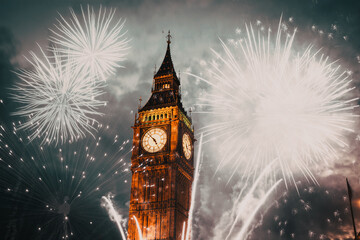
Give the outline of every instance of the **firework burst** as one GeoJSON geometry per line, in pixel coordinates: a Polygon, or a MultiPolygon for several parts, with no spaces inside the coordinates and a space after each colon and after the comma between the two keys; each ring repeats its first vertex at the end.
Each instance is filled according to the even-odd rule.
{"type": "Polygon", "coordinates": [[[55,26],[54,30],[50,29],[53,34],[50,38],[50,41],[55,44],[60,53],[73,59],[73,66],[77,67],[91,74],[95,80],[106,80],[108,76],[114,73],[117,67],[121,67],[120,62],[124,60],[128,46],[129,39],[125,38],[126,31],[123,31],[125,21],[121,20],[115,21],[115,9],[108,9],[100,7],[98,14],[88,5],[86,13],[81,6],[82,18],[78,18],[74,10],[70,8],[72,19],[66,20],[61,14],[55,26]]]}
{"type": "Polygon", "coordinates": [[[94,130],[92,123],[97,121],[93,118],[97,115],[102,115],[98,111],[99,107],[106,105],[106,102],[97,99],[104,93],[101,90],[102,84],[93,82],[88,74],[74,69],[66,62],[72,62],[72,58],[64,58],[59,55],[57,51],[54,51],[52,56],[47,56],[41,48],[42,58],[38,57],[35,53],[31,52],[31,59],[26,58],[32,68],[31,70],[21,69],[15,73],[22,80],[14,86],[12,98],[23,105],[14,114],[28,117],[27,121],[20,128],[30,129],[33,133],[28,138],[33,141],[36,137],[43,137],[42,144],[51,142],[62,143],[72,138],[82,137],[94,130]]]}
{"type": "MultiPolygon", "coordinates": [[[[127,185],[129,177],[129,163],[123,160],[131,151],[129,140],[121,141],[118,135],[113,134],[110,127],[100,124],[93,124],[99,134],[95,139],[78,139],[64,143],[61,147],[54,148],[40,146],[36,141],[26,142],[27,137],[24,131],[17,130],[19,125],[14,123],[12,127],[0,126],[0,207],[6,213],[7,229],[20,228],[23,237],[26,232],[28,238],[44,239],[93,238],[103,239],[106,234],[117,234],[115,230],[101,231],[100,235],[94,229],[104,226],[107,218],[106,214],[100,207],[101,197],[109,192],[121,192],[121,184],[127,185]]],[[[12,230],[7,230],[8,235],[12,230]]]]}
{"type": "Polygon", "coordinates": [[[225,54],[221,54],[213,50],[217,59],[211,63],[210,77],[206,79],[190,74],[195,77],[201,79],[210,85],[211,89],[207,96],[201,99],[203,108],[199,113],[211,115],[210,122],[201,130],[208,139],[216,142],[218,151],[222,155],[219,169],[227,164],[232,166],[233,174],[240,171],[246,180],[256,179],[258,174],[271,162],[275,161],[274,171],[270,171],[270,179],[277,178],[279,171],[285,180],[288,179],[295,183],[295,173],[300,171],[309,181],[317,182],[311,171],[311,167],[323,161],[327,162],[337,157],[338,150],[347,147],[346,140],[347,133],[352,132],[355,119],[353,112],[356,100],[351,97],[351,81],[348,74],[340,70],[340,66],[336,62],[332,62],[310,46],[302,53],[296,53],[293,47],[296,30],[291,34],[287,33],[280,19],[279,27],[274,37],[269,28],[267,35],[260,30],[256,32],[251,25],[246,27],[246,36],[242,39],[232,41],[234,49],[220,41],[225,54]]]}

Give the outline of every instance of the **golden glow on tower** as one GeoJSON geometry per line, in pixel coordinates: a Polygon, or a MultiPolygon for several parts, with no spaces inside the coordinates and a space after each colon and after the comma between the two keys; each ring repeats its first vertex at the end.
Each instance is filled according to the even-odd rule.
{"type": "Polygon", "coordinates": [[[193,179],[194,131],[191,121],[182,105],[180,91],[180,81],[175,72],[170,53],[170,35],[168,35],[168,44],[165,56],[162,64],[154,76],[150,97],[146,104],[139,109],[133,128],[134,133],[133,137],[132,164],[131,169],[132,175],[128,235],[128,240],[139,240],[140,236],[137,226],[136,218],[143,238],[149,240],[180,240],[184,223],[188,221],[191,199],[191,187],[193,179]]]}

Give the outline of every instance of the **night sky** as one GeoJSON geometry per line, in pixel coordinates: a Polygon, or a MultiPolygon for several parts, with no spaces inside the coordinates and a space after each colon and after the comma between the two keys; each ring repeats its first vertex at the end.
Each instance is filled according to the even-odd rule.
{"type": "MultiPolygon", "coordinates": [[[[109,131],[100,131],[96,134],[103,137],[104,149],[94,153],[99,159],[104,152],[114,152],[114,157],[121,158],[129,165],[130,155],[126,153],[131,147],[133,120],[138,107],[140,97],[146,101],[150,95],[155,66],[159,67],[166,51],[166,35],[169,29],[172,35],[171,52],[174,65],[181,82],[183,103],[186,109],[196,109],[198,98],[209,86],[186,74],[186,72],[201,76],[207,71],[206,64],[214,58],[211,49],[222,52],[219,38],[229,43],[236,35],[237,29],[244,29],[245,24],[261,22],[261,26],[276,28],[281,16],[290,29],[298,28],[294,45],[296,50],[302,50],[311,44],[351,73],[354,86],[359,87],[360,80],[360,2],[355,0],[311,0],[295,1],[265,0],[253,1],[249,0],[227,1],[203,0],[171,1],[130,1],[34,0],[30,1],[2,0],[0,4],[0,98],[4,103],[0,105],[0,124],[10,130],[13,123],[23,119],[11,115],[19,105],[11,98],[12,85],[19,80],[13,72],[18,68],[30,68],[24,57],[29,55],[29,51],[39,52],[37,44],[45,48],[49,43],[48,37],[59,13],[68,18],[70,6],[79,14],[80,6],[89,4],[94,7],[116,8],[116,17],[126,19],[125,26],[131,47],[125,60],[115,74],[108,79],[103,98],[109,105],[99,110],[105,114],[97,118],[100,123],[111,126],[109,131]],[[118,135],[119,142],[131,141],[119,155],[108,143],[113,142],[113,135],[118,135]]],[[[360,230],[360,214],[359,141],[356,133],[349,135],[350,148],[336,161],[327,166],[322,166],[312,169],[320,185],[308,182],[301,175],[297,176],[299,195],[293,185],[287,189],[283,186],[267,201],[257,216],[248,239],[352,239],[353,233],[347,195],[345,177],[349,179],[353,189],[354,214],[360,230]]],[[[21,186],[28,176],[20,170],[23,176],[18,178],[2,163],[0,171],[0,239],[59,239],[64,229],[58,226],[53,232],[50,226],[63,224],[43,209],[42,200],[38,200],[35,193],[27,198],[26,194],[6,193],[8,186],[21,186]]],[[[198,192],[196,198],[193,234],[195,239],[222,239],[221,230],[229,224],[228,215],[237,190],[237,175],[228,183],[228,168],[215,173],[217,162],[210,146],[205,145],[198,192]]],[[[71,224],[74,239],[121,239],[116,226],[110,219],[105,210],[100,207],[100,196],[112,191],[119,212],[127,219],[130,194],[131,173],[126,172],[113,179],[97,194],[92,194],[87,200],[69,208],[70,214],[74,219],[71,224]]],[[[5,139],[15,145],[21,155],[38,155],[36,142],[23,147],[9,134],[5,139]]],[[[208,123],[203,115],[194,113],[193,120],[195,131],[208,123]]],[[[51,145],[43,157],[58,156],[58,146],[51,145]]],[[[82,144],[94,144],[95,140],[90,137],[79,142],[77,147],[81,148],[82,144]]],[[[110,164],[96,165],[106,173],[106,167],[115,167],[110,164]]],[[[358,88],[352,92],[359,98],[360,93],[358,88]]],[[[60,208],[60,214],[67,209],[60,208]]],[[[48,198],[42,192],[41,197],[48,198]]]]}

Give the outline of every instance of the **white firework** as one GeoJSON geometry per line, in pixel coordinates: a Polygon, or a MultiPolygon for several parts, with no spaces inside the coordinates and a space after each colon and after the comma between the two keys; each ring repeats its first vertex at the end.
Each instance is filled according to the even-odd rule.
{"type": "Polygon", "coordinates": [[[31,66],[31,70],[21,69],[15,74],[22,80],[13,87],[14,92],[12,95],[13,99],[23,105],[14,114],[27,117],[26,122],[22,124],[21,128],[32,130],[32,133],[29,138],[31,141],[37,137],[43,137],[42,144],[51,142],[62,143],[70,138],[82,137],[94,130],[92,123],[97,121],[93,118],[97,115],[102,115],[98,111],[99,107],[103,106],[107,103],[97,98],[102,94],[100,82],[95,84],[89,75],[81,71],[77,71],[67,63],[73,61],[69,58],[65,59],[59,55],[55,50],[52,56],[47,56],[40,47],[42,55],[40,59],[34,52],[30,52],[32,58],[27,60],[31,66]]]}
{"type": "Polygon", "coordinates": [[[348,133],[353,131],[353,125],[356,117],[353,110],[357,99],[351,97],[351,81],[348,74],[340,70],[340,66],[335,62],[331,62],[324,56],[310,46],[302,53],[295,52],[293,45],[296,29],[292,34],[284,33],[281,20],[274,40],[270,29],[266,35],[260,31],[256,32],[246,25],[246,38],[234,42],[234,50],[221,41],[225,54],[220,54],[213,50],[217,60],[212,62],[210,76],[206,79],[190,74],[195,77],[201,79],[210,85],[211,89],[206,98],[202,98],[204,108],[199,113],[208,114],[208,125],[202,129],[205,136],[214,141],[217,146],[216,151],[220,153],[222,157],[219,168],[229,164],[233,170],[233,174],[240,171],[246,180],[256,179],[258,174],[271,162],[275,161],[274,170],[269,175],[276,178],[278,173],[295,183],[295,173],[299,171],[308,179],[316,183],[316,180],[310,168],[321,162],[333,160],[337,157],[338,150],[346,148],[346,138],[348,133]]]}
{"type": "Polygon", "coordinates": [[[106,80],[108,76],[114,73],[117,67],[121,67],[120,62],[124,60],[128,47],[129,40],[125,37],[126,33],[123,29],[125,22],[121,19],[117,21],[114,20],[116,11],[113,9],[108,10],[100,6],[98,14],[88,5],[86,13],[81,6],[82,17],[78,18],[74,10],[70,8],[71,17],[68,21],[61,14],[59,19],[57,19],[58,24],[56,25],[54,30],[50,29],[53,34],[50,38],[50,42],[54,43],[59,52],[64,55],[74,59],[73,65],[79,68],[90,73],[95,77],[94,80],[106,80]]]}

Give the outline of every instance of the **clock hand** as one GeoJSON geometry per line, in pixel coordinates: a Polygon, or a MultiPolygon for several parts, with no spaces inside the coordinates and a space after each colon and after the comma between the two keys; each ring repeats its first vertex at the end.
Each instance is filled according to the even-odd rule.
{"type": "Polygon", "coordinates": [[[157,144],[157,142],[155,138],[151,137],[156,144],[157,144]]]}
{"type": "Polygon", "coordinates": [[[155,138],[151,136],[153,135],[150,134],[149,135],[157,145],[157,142],[155,138]]]}
{"type": "Polygon", "coordinates": [[[159,148],[160,148],[155,138],[151,136],[150,132],[149,135],[153,140],[158,147],[159,148]]]}

